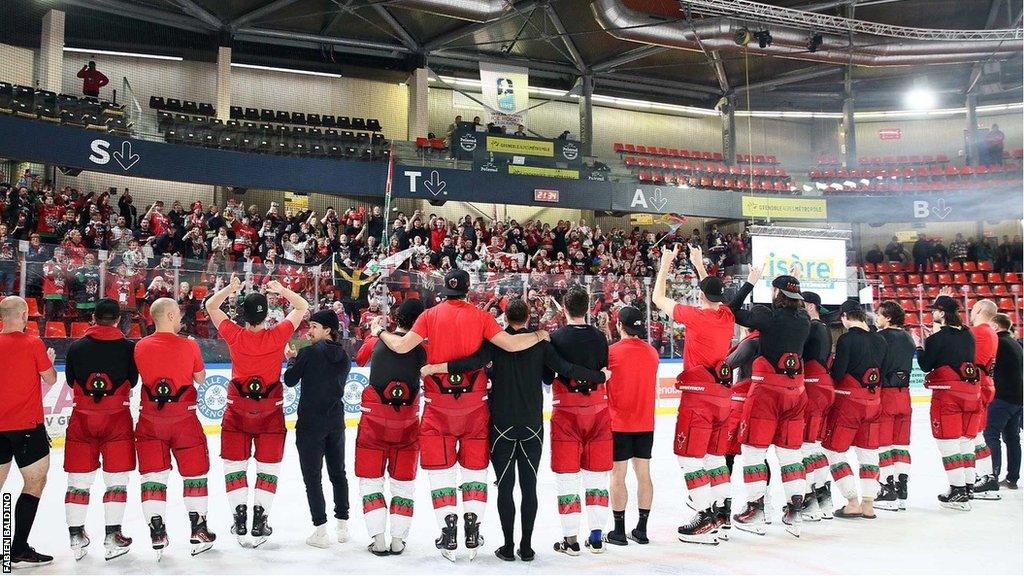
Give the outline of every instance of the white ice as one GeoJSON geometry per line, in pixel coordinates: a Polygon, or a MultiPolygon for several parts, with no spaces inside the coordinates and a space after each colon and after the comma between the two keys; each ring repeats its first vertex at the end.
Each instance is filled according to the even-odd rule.
{"type": "MultiPolygon", "coordinates": [[[[63,449],[53,450],[51,471],[30,543],[42,552],[56,556],[53,565],[31,570],[40,574],[304,574],[308,573],[467,574],[493,573],[624,574],[724,574],[728,573],[791,574],[1021,574],[1024,570],[1021,491],[1003,490],[1001,502],[974,501],[971,513],[940,509],[935,496],[946,488],[945,478],[928,424],[927,404],[915,404],[909,510],[901,513],[879,511],[877,520],[835,520],[805,524],[800,540],[786,534],[777,520],[763,537],[731,530],[731,540],[716,547],[680,543],[675,531],[689,513],[685,506],[685,488],[671,448],[674,417],[658,416],[653,470],[655,499],[649,527],[650,546],[611,547],[601,556],[584,551],[575,559],[551,551],[561,532],[555,506],[554,481],[545,451],[539,482],[540,509],[533,541],[537,555],[534,563],[502,562],[492,554],[501,541],[493,485],[483,531],[487,542],[475,562],[461,556],[455,565],[442,558],[432,543],[437,533],[425,474],[418,479],[414,520],[406,552],[399,557],[375,557],[366,550],[368,540],[362,518],[358,482],[352,474],[354,428],[347,431],[347,469],[350,479],[351,541],[318,550],[303,543],[312,529],[291,431],[271,521],[275,534],[261,549],[244,549],[226,533],[230,520],[218,455],[219,436],[209,437],[210,453],[214,455],[210,477],[210,525],[219,535],[214,550],[190,558],[186,516],[181,501],[181,480],[173,474],[168,490],[169,548],[156,564],[140,508],[138,475],[132,474],[124,531],[136,540],[129,554],[109,562],[103,560],[102,484],[99,476],[93,487],[87,530],[94,541],[86,558],[75,563],[68,546],[63,501],[66,477],[62,469],[63,449]]],[[[21,479],[13,469],[4,491],[18,493],[21,479]]],[[[742,479],[738,473],[733,477],[734,499],[742,501],[742,479]]],[[[782,498],[780,486],[771,487],[776,517],[782,498]]],[[[637,517],[635,501],[627,509],[627,526],[633,526],[637,517]]],[[[773,461],[773,478],[779,477],[773,461]]],[[[330,516],[330,491],[326,491],[330,516]]],[[[250,468],[250,487],[255,475],[250,468]]]]}

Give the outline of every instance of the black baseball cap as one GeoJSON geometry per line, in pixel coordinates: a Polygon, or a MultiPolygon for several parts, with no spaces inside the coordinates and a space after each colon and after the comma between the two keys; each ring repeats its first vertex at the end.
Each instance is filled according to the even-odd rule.
{"type": "Polygon", "coordinates": [[[699,282],[699,287],[701,291],[710,302],[724,302],[725,300],[724,290],[725,286],[723,281],[717,276],[708,276],[699,282]]]}
{"type": "Polygon", "coordinates": [[[844,301],[839,310],[840,314],[862,310],[861,304],[858,300],[850,298],[844,301]]]}
{"type": "Polygon", "coordinates": [[[959,306],[957,300],[951,296],[943,295],[939,295],[930,306],[931,309],[936,310],[941,310],[945,312],[957,313],[959,310],[959,306]]]}
{"type": "Polygon", "coordinates": [[[117,301],[109,298],[102,298],[97,301],[93,313],[94,318],[97,323],[108,323],[118,319],[120,315],[120,307],[117,301]]]}
{"type": "Polygon", "coordinates": [[[823,315],[829,313],[829,311],[822,307],[821,297],[818,293],[810,291],[805,291],[801,293],[804,301],[813,304],[817,307],[819,314],[823,315]]]}
{"type": "Polygon", "coordinates": [[[335,312],[331,310],[321,310],[311,315],[310,322],[315,322],[327,329],[337,331],[339,330],[339,323],[338,318],[335,312]]]}
{"type": "Polygon", "coordinates": [[[632,306],[625,306],[618,311],[618,321],[624,331],[631,336],[643,337],[646,333],[645,321],[643,313],[638,309],[632,306]]]}
{"type": "Polygon", "coordinates": [[[399,307],[395,315],[399,326],[405,328],[411,328],[424,310],[424,305],[420,299],[413,298],[404,300],[399,307]]]}
{"type": "Polygon", "coordinates": [[[263,323],[267,316],[268,312],[268,304],[266,296],[258,292],[254,292],[247,295],[242,302],[243,317],[249,325],[256,326],[263,323]]]}
{"type": "Polygon", "coordinates": [[[455,269],[448,272],[445,276],[444,281],[444,285],[440,292],[441,295],[447,297],[464,297],[468,291],[470,284],[470,278],[467,271],[460,269],[455,269]]]}
{"type": "Polygon", "coordinates": [[[804,299],[801,293],[799,280],[795,277],[790,275],[782,275],[775,278],[772,282],[772,286],[778,289],[786,296],[793,299],[800,300],[804,299]]]}

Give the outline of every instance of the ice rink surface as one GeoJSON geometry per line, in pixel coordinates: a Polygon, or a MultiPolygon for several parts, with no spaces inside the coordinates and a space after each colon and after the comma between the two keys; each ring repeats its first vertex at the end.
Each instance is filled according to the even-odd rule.
{"type": "MultiPolygon", "coordinates": [[[[488,574],[523,573],[546,574],[932,574],[1021,574],[1024,570],[1024,544],[1022,540],[1022,492],[1002,490],[1002,502],[974,502],[973,512],[940,509],[935,497],[947,485],[927,421],[927,404],[915,404],[909,510],[901,513],[879,511],[877,520],[835,520],[804,524],[802,538],[796,539],[785,532],[777,520],[782,499],[780,485],[771,486],[775,520],[764,537],[731,530],[731,540],[714,547],[680,543],[675,530],[688,516],[684,484],[671,449],[674,416],[658,416],[653,469],[655,499],[649,527],[650,545],[611,546],[600,556],[585,551],[577,559],[552,552],[552,544],[561,537],[555,504],[554,479],[545,449],[539,482],[540,511],[534,536],[535,562],[502,562],[492,554],[501,541],[493,485],[483,528],[486,544],[473,563],[463,556],[454,564],[442,558],[432,544],[437,532],[424,473],[417,480],[416,510],[405,554],[381,558],[370,554],[352,462],[355,429],[347,429],[347,469],[350,479],[351,541],[324,549],[311,548],[304,543],[312,528],[291,431],[275,503],[270,518],[275,535],[258,550],[242,548],[227,532],[230,519],[219,458],[214,457],[210,477],[210,527],[219,534],[215,548],[199,556],[189,557],[188,520],[181,501],[181,479],[173,474],[168,488],[168,515],[170,546],[159,563],[155,562],[139,501],[138,474],[132,474],[124,532],[136,540],[130,554],[106,563],[103,559],[102,487],[100,478],[94,483],[87,530],[93,540],[89,555],[77,563],[69,551],[63,504],[66,476],[62,469],[63,449],[54,449],[48,484],[30,542],[40,551],[56,556],[53,565],[19,571],[24,574],[488,574]]],[[[20,491],[20,477],[13,469],[5,491],[20,491]]],[[[742,500],[741,474],[733,476],[734,500],[742,500]]],[[[631,527],[638,517],[633,501],[627,509],[627,525],[631,527]]],[[[211,456],[218,454],[219,436],[209,436],[211,456]]],[[[776,462],[771,462],[774,478],[778,477],[776,462]]],[[[255,473],[250,469],[250,487],[255,473]]]]}

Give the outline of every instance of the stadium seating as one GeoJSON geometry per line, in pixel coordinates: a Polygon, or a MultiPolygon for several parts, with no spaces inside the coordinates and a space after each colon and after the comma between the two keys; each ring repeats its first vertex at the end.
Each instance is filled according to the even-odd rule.
{"type": "Polygon", "coordinates": [[[99,131],[127,134],[132,124],[125,119],[124,107],[110,102],[39,90],[30,87],[0,82],[0,114],[10,114],[25,118],[88,128],[99,131]]]}
{"type": "Polygon", "coordinates": [[[725,164],[723,155],[719,152],[703,151],[649,146],[618,142],[613,144],[613,149],[620,157],[625,165],[640,182],[727,190],[789,193],[795,190],[788,172],[779,166],[776,156],[760,154],[737,154],[737,164],[730,166],[725,164]]]}

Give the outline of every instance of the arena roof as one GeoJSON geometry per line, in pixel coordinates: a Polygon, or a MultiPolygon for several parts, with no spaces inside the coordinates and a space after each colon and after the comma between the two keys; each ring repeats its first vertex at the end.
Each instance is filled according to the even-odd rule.
{"type": "Polygon", "coordinates": [[[838,111],[842,106],[844,74],[848,67],[858,109],[899,109],[901,95],[913,87],[927,86],[945,107],[961,106],[971,86],[982,104],[1022,101],[1021,0],[777,0],[758,3],[741,0],[278,0],[15,0],[6,2],[12,14],[0,24],[6,42],[37,47],[42,14],[51,7],[67,10],[66,44],[70,46],[170,53],[193,59],[214,60],[218,43],[232,37],[235,62],[303,68],[398,81],[425,60],[436,74],[473,77],[480,60],[522,64],[531,68],[531,85],[569,89],[584,72],[594,74],[596,93],[710,107],[724,95],[735,95],[741,108],[749,101],[752,109],[838,111]],[[772,32],[773,45],[761,49],[753,38],[745,52],[732,38],[742,29],[772,32]],[[813,52],[808,46],[818,33],[824,37],[813,52]]]}

